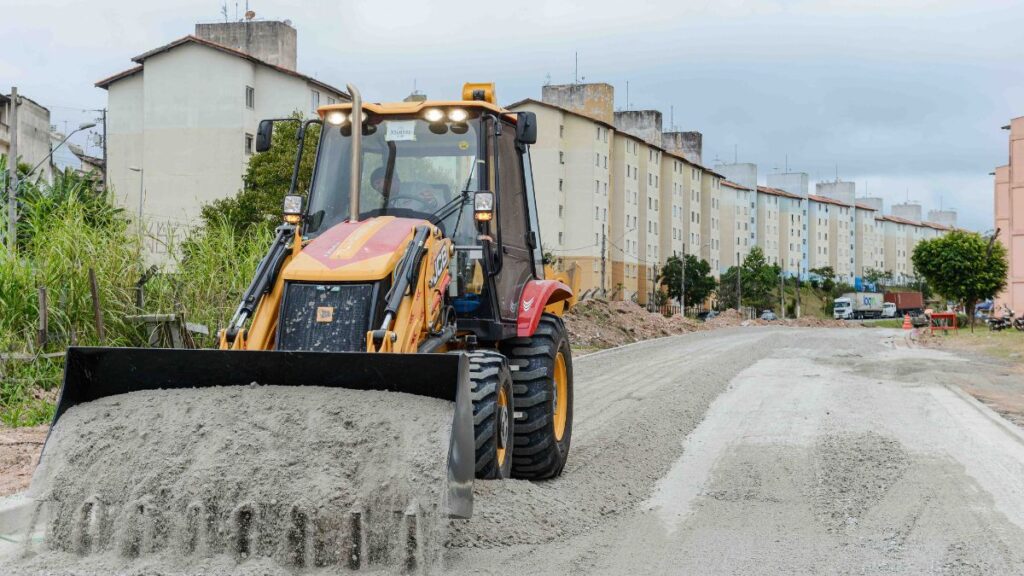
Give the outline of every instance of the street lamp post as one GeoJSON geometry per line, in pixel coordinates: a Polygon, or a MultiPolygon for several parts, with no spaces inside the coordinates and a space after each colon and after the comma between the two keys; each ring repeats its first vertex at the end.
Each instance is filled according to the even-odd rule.
{"type": "Polygon", "coordinates": [[[137,225],[141,239],[142,233],[143,207],[144,197],[144,169],[139,167],[129,166],[129,170],[140,174],[140,186],[139,197],[138,218],[137,225]]]}

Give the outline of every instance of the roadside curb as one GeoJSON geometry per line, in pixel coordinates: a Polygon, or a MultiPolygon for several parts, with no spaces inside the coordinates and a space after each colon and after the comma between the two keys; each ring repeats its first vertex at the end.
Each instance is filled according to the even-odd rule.
{"type": "Polygon", "coordinates": [[[944,386],[969,404],[985,417],[997,425],[1012,438],[1022,445],[1024,445],[1024,430],[1006,419],[955,384],[946,383],[944,386]]]}

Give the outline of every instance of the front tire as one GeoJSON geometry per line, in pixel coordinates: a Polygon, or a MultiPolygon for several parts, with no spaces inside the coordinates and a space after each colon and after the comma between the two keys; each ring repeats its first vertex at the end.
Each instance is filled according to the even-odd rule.
{"type": "Polygon", "coordinates": [[[510,477],[512,464],[512,453],[514,446],[513,383],[507,360],[501,353],[493,350],[479,350],[468,353],[473,407],[476,465],[475,476],[480,479],[504,479],[510,477]]]}
{"type": "Polygon", "coordinates": [[[515,413],[515,454],[512,460],[512,477],[536,480],[553,478],[562,474],[569,452],[572,429],[573,399],[573,380],[571,351],[568,336],[561,318],[551,314],[543,314],[534,335],[529,338],[516,338],[504,345],[503,349],[511,364],[518,368],[513,374],[513,382],[515,413]]]}

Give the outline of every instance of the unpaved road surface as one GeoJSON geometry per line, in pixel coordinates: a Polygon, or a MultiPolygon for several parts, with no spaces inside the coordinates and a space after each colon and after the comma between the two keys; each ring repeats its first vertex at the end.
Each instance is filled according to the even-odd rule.
{"type": "Polygon", "coordinates": [[[999,369],[939,351],[912,347],[898,331],[876,330],[746,328],[673,337],[593,355],[576,361],[576,424],[570,461],[562,478],[548,483],[477,483],[477,516],[457,531],[447,566],[456,573],[546,574],[1024,574],[1024,433],[960,391],[956,385],[998,376],[999,369]]]}
{"type": "MultiPolygon", "coordinates": [[[[443,573],[466,574],[1024,574],[1024,433],[961,391],[959,386],[980,387],[1006,377],[1005,368],[941,351],[913,346],[899,330],[749,327],[702,332],[656,340],[576,358],[575,427],[569,461],[563,476],[550,482],[476,481],[474,518],[451,523],[443,573]]],[[[256,558],[222,569],[191,569],[183,573],[267,574],[256,558]]],[[[118,574],[168,574],[164,567],[150,564],[121,569],[118,574]]],[[[42,570],[46,574],[92,573],[42,570]]]]}

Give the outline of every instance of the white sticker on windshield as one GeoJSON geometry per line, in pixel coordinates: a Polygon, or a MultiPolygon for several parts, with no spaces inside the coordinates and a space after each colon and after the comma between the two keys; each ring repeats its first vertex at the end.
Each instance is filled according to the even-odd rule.
{"type": "Polygon", "coordinates": [[[416,141],[415,130],[416,120],[410,121],[386,121],[387,129],[386,127],[385,141],[416,141]]]}

